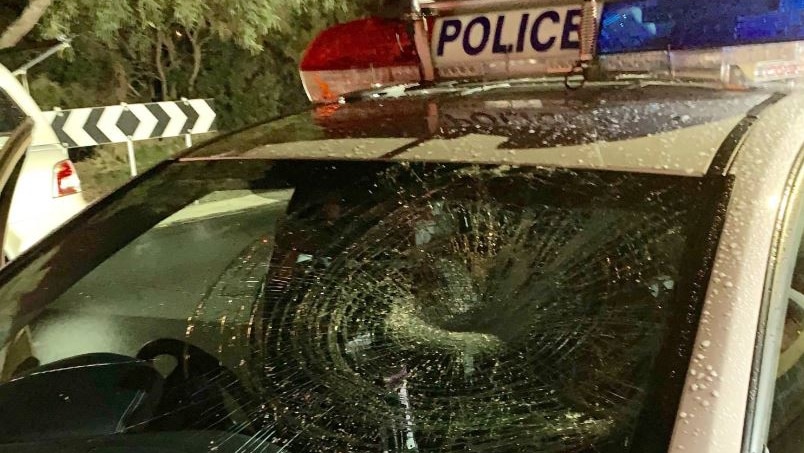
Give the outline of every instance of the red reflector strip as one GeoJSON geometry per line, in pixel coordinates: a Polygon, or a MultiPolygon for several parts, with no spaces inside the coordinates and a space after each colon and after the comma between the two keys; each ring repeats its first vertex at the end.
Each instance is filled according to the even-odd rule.
{"type": "Polygon", "coordinates": [[[80,180],[72,162],[67,159],[56,164],[53,169],[53,197],[56,198],[77,193],[81,191],[80,180]]]}
{"type": "Polygon", "coordinates": [[[764,62],[758,63],[755,69],[755,81],[767,81],[787,79],[792,78],[796,78],[804,76],[804,63],[793,61],[779,61],[775,62],[764,62]]]}

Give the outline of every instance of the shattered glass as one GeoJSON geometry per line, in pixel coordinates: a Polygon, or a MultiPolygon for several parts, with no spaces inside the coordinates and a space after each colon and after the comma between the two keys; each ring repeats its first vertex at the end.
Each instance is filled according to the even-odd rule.
{"type": "Polygon", "coordinates": [[[696,203],[703,186],[692,178],[454,164],[336,163],[278,164],[291,189],[218,190],[181,210],[125,246],[78,281],[29,325],[33,353],[44,364],[88,353],[114,353],[146,360],[160,372],[160,386],[126,410],[119,433],[129,435],[158,432],[217,433],[208,444],[208,451],[376,452],[536,452],[631,451],[642,412],[657,396],[657,382],[668,378],[655,374],[675,313],[688,311],[688,302],[677,294],[678,284],[699,271],[700,263],[689,262],[688,242],[699,216],[696,203]],[[83,338],[70,341],[66,330],[83,338]]]}
{"type": "MultiPolygon", "coordinates": [[[[264,366],[251,372],[260,374],[271,414],[268,428],[302,451],[420,451],[578,451],[593,446],[627,430],[638,414],[643,396],[642,379],[657,351],[670,303],[669,291],[656,292],[657,284],[676,279],[683,241],[680,231],[684,209],[630,210],[606,206],[602,196],[598,206],[552,206],[539,199],[540,188],[549,182],[535,171],[472,169],[443,175],[401,172],[418,180],[414,191],[399,183],[400,175],[382,174],[377,185],[402,188],[392,198],[345,204],[340,217],[323,224],[318,218],[292,214],[283,229],[292,241],[274,254],[267,281],[265,299],[258,311],[264,317],[258,343],[264,366]]],[[[662,193],[653,193],[656,201],[667,203],[662,193]]],[[[582,182],[595,187],[593,178],[582,182]]]]}

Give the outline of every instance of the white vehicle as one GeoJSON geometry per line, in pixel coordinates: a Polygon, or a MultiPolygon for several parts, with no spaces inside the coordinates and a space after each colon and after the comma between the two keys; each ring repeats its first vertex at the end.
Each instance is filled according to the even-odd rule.
{"type": "Polygon", "coordinates": [[[87,209],[0,272],[0,407],[0,452],[177,451],[256,452],[801,453],[804,449],[804,92],[799,88],[804,66],[804,3],[740,1],[707,5],[685,23],[692,1],[626,0],[599,7],[595,2],[466,1],[419,4],[404,19],[364,19],[326,30],[309,48],[300,67],[315,109],[219,137],[160,164],[87,209]],[[708,37],[686,32],[714,29],[729,32],[708,37]]]}
{"type": "Polygon", "coordinates": [[[81,192],[80,182],[75,168],[69,159],[67,150],[61,143],[37,104],[8,69],[0,64],[0,147],[6,139],[3,134],[9,133],[26,116],[35,121],[32,141],[18,179],[9,215],[6,238],[3,250],[7,258],[13,259],[85,207],[86,202],[81,192]]]}

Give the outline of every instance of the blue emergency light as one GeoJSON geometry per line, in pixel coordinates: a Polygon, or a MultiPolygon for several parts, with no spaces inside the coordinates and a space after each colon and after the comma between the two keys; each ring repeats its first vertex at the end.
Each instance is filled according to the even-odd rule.
{"type": "Polygon", "coordinates": [[[626,0],[626,1],[606,3],[603,8],[598,43],[598,54],[608,54],[663,50],[686,50],[804,40],[804,0],[626,0]]]}

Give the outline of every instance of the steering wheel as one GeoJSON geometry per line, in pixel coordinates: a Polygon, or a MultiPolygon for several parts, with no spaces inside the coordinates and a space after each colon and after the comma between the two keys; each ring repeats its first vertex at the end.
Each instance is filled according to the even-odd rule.
{"type": "Polygon", "coordinates": [[[166,373],[162,394],[156,409],[154,418],[148,422],[147,428],[157,430],[215,429],[224,430],[240,424],[247,426],[251,411],[247,410],[253,399],[233,372],[221,364],[216,358],[197,347],[182,341],[173,339],[158,339],[147,344],[137,353],[137,358],[150,361],[156,365],[160,359],[167,358],[175,361],[175,366],[161,371],[166,373]]]}

